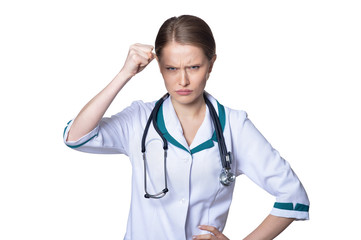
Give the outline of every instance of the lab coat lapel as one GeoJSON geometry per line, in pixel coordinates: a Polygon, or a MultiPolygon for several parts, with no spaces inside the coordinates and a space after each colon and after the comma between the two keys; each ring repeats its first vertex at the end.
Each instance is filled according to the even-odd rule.
{"type": "Polygon", "coordinates": [[[213,126],[211,117],[209,112],[208,105],[206,108],[206,112],[205,117],[201,125],[198,130],[194,139],[190,147],[191,150],[196,148],[198,146],[210,140],[214,131],[214,127],[213,126]]]}
{"type": "Polygon", "coordinates": [[[189,152],[190,152],[190,149],[183,134],[183,131],[179,120],[177,116],[169,96],[164,102],[163,105],[163,114],[164,122],[166,129],[171,136],[189,152]]]}
{"type": "MultiPolygon", "coordinates": [[[[212,137],[215,129],[209,112],[208,106],[207,105],[205,117],[200,127],[197,132],[195,137],[190,147],[188,145],[184,136],[182,128],[171,101],[169,97],[163,104],[163,112],[164,124],[168,133],[181,145],[189,152],[193,152],[192,150],[198,151],[204,149],[208,148],[213,146],[212,137]]],[[[215,99],[211,95],[207,94],[208,97],[212,104],[215,108],[218,113],[217,103],[215,99]]]]}

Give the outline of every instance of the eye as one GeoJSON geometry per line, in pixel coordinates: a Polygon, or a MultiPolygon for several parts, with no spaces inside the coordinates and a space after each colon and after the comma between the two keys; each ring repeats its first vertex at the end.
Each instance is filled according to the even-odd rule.
{"type": "Polygon", "coordinates": [[[197,65],[195,66],[191,66],[190,69],[192,70],[196,70],[200,68],[201,67],[197,65]]]}
{"type": "Polygon", "coordinates": [[[170,71],[175,71],[177,69],[174,67],[167,67],[166,69],[170,71]]]}

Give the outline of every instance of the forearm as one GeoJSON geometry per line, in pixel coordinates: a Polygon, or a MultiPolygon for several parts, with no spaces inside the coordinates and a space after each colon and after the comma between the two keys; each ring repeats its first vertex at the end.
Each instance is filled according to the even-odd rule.
{"type": "Polygon", "coordinates": [[[75,141],[77,140],[95,128],[118,93],[131,78],[142,70],[153,60],[155,56],[152,52],[154,46],[141,44],[135,44],[130,47],[126,61],[122,69],[112,81],[98,94],[89,102],[85,106],[80,112],[73,122],[68,134],[67,141],[75,141]]]}
{"type": "Polygon", "coordinates": [[[265,219],[252,233],[247,236],[244,240],[270,240],[275,238],[276,237],[291,224],[294,220],[295,219],[290,218],[286,218],[274,216],[272,215],[268,215],[265,219]]]}
{"type": "Polygon", "coordinates": [[[70,141],[75,141],[82,137],[96,127],[99,122],[112,102],[119,92],[129,80],[132,77],[120,71],[116,76],[107,86],[85,105],[74,120],[74,121],[69,132],[67,140],[70,141]]]}

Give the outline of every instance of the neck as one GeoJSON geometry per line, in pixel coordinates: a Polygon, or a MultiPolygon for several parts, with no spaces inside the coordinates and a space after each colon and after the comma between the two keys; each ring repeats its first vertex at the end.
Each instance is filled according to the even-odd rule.
{"type": "Polygon", "coordinates": [[[178,118],[183,119],[183,118],[192,119],[198,118],[199,116],[203,116],[206,108],[205,100],[204,99],[202,94],[199,99],[196,101],[192,103],[186,105],[180,104],[176,102],[171,99],[173,106],[178,117],[178,118]]]}

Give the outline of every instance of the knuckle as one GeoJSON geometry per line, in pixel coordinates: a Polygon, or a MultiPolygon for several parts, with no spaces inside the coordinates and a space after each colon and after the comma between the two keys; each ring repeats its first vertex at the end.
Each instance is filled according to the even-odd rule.
{"type": "Polygon", "coordinates": [[[217,230],[214,226],[210,226],[210,231],[212,231],[212,232],[216,230],[217,230]]]}
{"type": "Polygon", "coordinates": [[[138,49],[143,45],[139,43],[135,43],[131,45],[132,49],[138,49]]]}
{"type": "Polygon", "coordinates": [[[134,56],[138,55],[137,54],[135,49],[131,48],[129,50],[128,56],[131,56],[129,57],[134,58],[134,56]]]}
{"type": "Polygon", "coordinates": [[[136,44],[131,44],[133,45],[130,45],[129,49],[132,50],[136,47],[136,44]]]}
{"type": "Polygon", "coordinates": [[[207,239],[212,239],[212,234],[208,234],[206,235],[207,239]]]}

